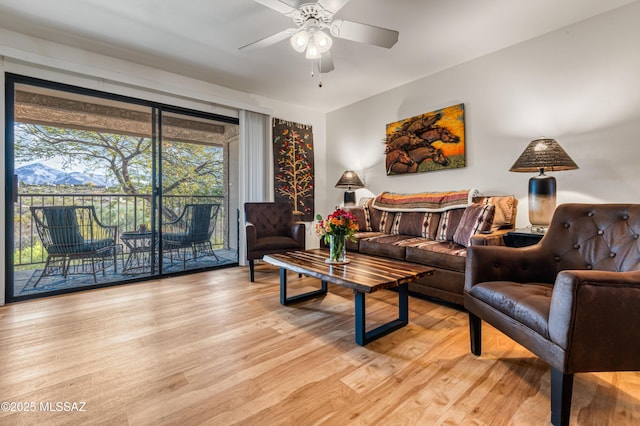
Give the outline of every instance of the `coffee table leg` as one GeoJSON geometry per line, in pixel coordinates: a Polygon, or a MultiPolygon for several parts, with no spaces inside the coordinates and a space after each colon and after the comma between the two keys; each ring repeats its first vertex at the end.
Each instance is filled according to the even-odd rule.
{"type": "Polygon", "coordinates": [[[404,325],[408,324],[409,319],[408,314],[408,284],[403,284],[398,287],[399,318],[400,321],[404,321],[404,325]]]}
{"type": "Polygon", "coordinates": [[[287,305],[298,302],[311,299],[317,297],[326,295],[327,291],[327,281],[322,281],[321,285],[321,289],[289,297],[287,297],[287,268],[280,268],[280,303],[283,305],[287,305]]]}
{"type": "Polygon", "coordinates": [[[284,268],[280,268],[280,302],[282,305],[286,305],[287,303],[286,287],[287,281],[287,270],[284,268]]]}
{"type": "Polygon", "coordinates": [[[355,300],[355,339],[356,343],[362,346],[367,344],[396,330],[403,327],[408,324],[408,284],[403,284],[398,287],[398,318],[380,326],[368,332],[366,330],[366,322],[365,293],[354,290],[355,300]]]}
{"type": "Polygon", "coordinates": [[[355,339],[356,343],[362,346],[368,343],[366,330],[365,317],[365,293],[355,290],[354,289],[355,305],[355,339]]]}

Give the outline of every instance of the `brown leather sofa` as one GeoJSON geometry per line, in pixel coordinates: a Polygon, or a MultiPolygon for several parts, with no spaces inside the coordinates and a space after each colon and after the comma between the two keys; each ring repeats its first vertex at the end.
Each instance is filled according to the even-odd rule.
{"type": "Polygon", "coordinates": [[[305,249],[305,223],[294,222],[293,211],[291,204],[284,202],[247,202],[244,206],[245,211],[246,253],[250,268],[250,281],[254,282],[255,269],[254,260],[261,259],[265,255],[305,249]]]}
{"type": "Polygon", "coordinates": [[[640,367],[640,204],[564,204],[557,208],[548,231],[537,245],[521,248],[472,246],[468,248],[463,306],[469,311],[471,350],[475,355],[481,355],[481,321],[485,321],[527,348],[551,366],[551,421],[555,425],[569,425],[573,378],[574,373],[606,371],[637,371],[640,367]]]}
{"type": "Polygon", "coordinates": [[[360,230],[355,236],[356,242],[348,242],[347,249],[370,255],[380,256],[423,264],[434,268],[434,273],[409,284],[409,289],[412,295],[424,296],[457,305],[463,306],[463,294],[467,245],[503,245],[503,234],[514,228],[517,206],[517,200],[512,196],[477,196],[472,199],[473,204],[494,204],[496,208],[493,225],[490,230],[475,234],[468,243],[463,245],[454,241],[454,236],[463,218],[465,208],[456,209],[440,213],[432,213],[427,225],[424,212],[398,212],[377,210],[369,199],[363,206],[348,209],[358,218],[360,230]]]}

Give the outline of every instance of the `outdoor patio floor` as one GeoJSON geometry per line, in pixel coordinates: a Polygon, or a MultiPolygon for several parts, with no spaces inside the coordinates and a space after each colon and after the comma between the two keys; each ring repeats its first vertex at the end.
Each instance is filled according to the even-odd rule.
{"type": "MultiPolygon", "coordinates": [[[[123,273],[123,266],[126,261],[126,255],[117,259],[117,272],[111,267],[106,268],[104,272],[100,271],[96,273],[97,284],[91,274],[69,274],[66,278],[61,275],[52,275],[43,277],[38,284],[34,286],[42,270],[44,264],[35,269],[16,271],[14,275],[14,296],[19,297],[82,287],[123,282],[130,282],[142,278],[150,276],[150,267],[137,269],[123,273]]],[[[192,260],[188,259],[184,265],[182,259],[173,258],[173,263],[169,258],[165,258],[163,264],[163,273],[175,273],[192,270],[200,270],[234,264],[238,263],[237,251],[226,249],[214,250],[218,260],[213,256],[205,256],[192,260]]]]}

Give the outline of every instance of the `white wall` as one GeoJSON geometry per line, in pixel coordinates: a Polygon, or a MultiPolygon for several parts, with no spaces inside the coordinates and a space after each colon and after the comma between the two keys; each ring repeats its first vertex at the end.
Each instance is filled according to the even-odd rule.
{"type": "MultiPolygon", "coordinates": [[[[509,168],[531,140],[542,135],[556,138],[578,165],[578,170],[553,173],[558,183],[558,202],[640,202],[640,48],[640,2],[469,62],[329,113],[327,117],[327,178],[330,184],[337,180],[345,169],[355,169],[364,181],[366,188],[358,191],[358,197],[383,191],[408,192],[478,188],[484,194],[515,194],[520,200],[518,227],[527,225],[527,183],[532,174],[508,172],[509,168]],[[386,176],[382,141],[386,124],[458,103],[464,103],[466,110],[466,167],[412,175],[386,176]]],[[[342,190],[329,188],[327,198],[327,208],[341,201],[342,190]]]]}
{"type": "MultiPolygon", "coordinates": [[[[324,188],[325,183],[324,152],[326,144],[325,126],[325,114],[296,106],[286,104],[262,97],[124,61],[8,31],[0,27],[0,76],[8,72],[114,93],[165,103],[201,111],[237,117],[239,109],[246,109],[313,126],[315,159],[321,166],[316,168],[316,188],[324,188]]],[[[5,260],[3,254],[0,258],[0,305],[5,304],[5,260]]],[[[0,87],[0,135],[4,146],[4,83],[0,87]]],[[[0,152],[0,187],[5,187],[5,167],[4,148],[0,152]]],[[[0,223],[5,224],[5,195],[0,200],[0,223]]],[[[0,226],[0,239],[4,248],[5,234],[4,226],[0,226]]],[[[324,191],[317,191],[317,199],[324,204],[325,196],[324,191]]],[[[313,246],[312,226],[308,226],[308,238],[313,246]]]]}

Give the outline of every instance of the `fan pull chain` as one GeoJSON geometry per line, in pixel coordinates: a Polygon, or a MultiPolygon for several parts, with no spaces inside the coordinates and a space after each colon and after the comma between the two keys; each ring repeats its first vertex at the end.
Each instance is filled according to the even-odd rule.
{"type": "Polygon", "coordinates": [[[315,76],[315,70],[317,67],[318,73],[318,87],[321,88],[323,87],[322,77],[321,60],[322,59],[312,59],[311,62],[311,77],[314,78],[315,76]]]}

